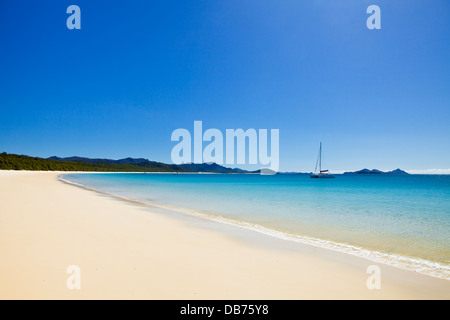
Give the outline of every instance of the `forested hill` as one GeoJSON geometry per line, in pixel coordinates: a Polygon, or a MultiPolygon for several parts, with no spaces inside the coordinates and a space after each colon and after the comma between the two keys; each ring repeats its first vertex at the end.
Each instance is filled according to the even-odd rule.
{"type": "Polygon", "coordinates": [[[95,159],[76,157],[66,158],[52,157],[47,159],[14,154],[5,153],[0,153],[0,170],[22,170],[45,171],[89,171],[112,172],[204,172],[227,173],[243,173],[247,172],[240,169],[232,169],[221,166],[214,163],[210,164],[191,164],[175,165],[141,159],[128,158],[119,160],[101,159],[95,159]]]}

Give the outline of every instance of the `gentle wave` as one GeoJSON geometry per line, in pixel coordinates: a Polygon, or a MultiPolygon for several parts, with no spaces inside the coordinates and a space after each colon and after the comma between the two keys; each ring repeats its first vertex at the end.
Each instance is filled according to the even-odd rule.
{"type": "Polygon", "coordinates": [[[230,218],[215,214],[175,206],[159,204],[154,202],[150,203],[145,201],[128,198],[99,190],[65,179],[61,175],[57,177],[62,182],[85,189],[107,195],[125,201],[139,204],[183,213],[217,222],[240,227],[264,234],[276,238],[291,241],[325,249],[336,251],[367,259],[371,261],[407,270],[412,271],[442,279],[450,280],[450,265],[418,258],[409,257],[372,250],[348,244],[301,235],[278,230],[257,224],[230,218]]]}

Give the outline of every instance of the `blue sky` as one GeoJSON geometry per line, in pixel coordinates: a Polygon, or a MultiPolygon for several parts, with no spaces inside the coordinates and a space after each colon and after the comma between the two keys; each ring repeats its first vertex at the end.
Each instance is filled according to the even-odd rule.
{"type": "Polygon", "coordinates": [[[324,165],[331,170],[351,170],[365,167],[383,169],[450,169],[450,2],[446,0],[372,0],[250,1],[246,0],[162,1],[38,1],[2,0],[0,4],[0,151],[46,157],[55,155],[117,158],[142,157],[169,163],[173,143],[170,139],[172,131],[178,128],[193,130],[194,120],[202,120],[204,129],[280,129],[280,171],[313,171],[320,140],[324,145],[324,165]],[[373,3],[381,8],[382,30],[368,30],[366,8],[373,3]],[[81,30],[68,30],[66,8],[74,3],[81,8],[81,30]]]}

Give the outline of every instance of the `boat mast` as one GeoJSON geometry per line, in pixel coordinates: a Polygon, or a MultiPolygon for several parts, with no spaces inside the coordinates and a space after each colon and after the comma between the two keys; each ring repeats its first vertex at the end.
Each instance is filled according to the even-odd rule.
{"type": "Polygon", "coordinates": [[[320,172],[322,171],[321,166],[321,162],[322,146],[322,142],[320,142],[320,146],[319,157],[319,172],[320,172]]]}
{"type": "Polygon", "coordinates": [[[317,161],[316,159],[316,164],[315,168],[314,173],[317,173],[317,168],[319,164],[319,174],[321,171],[321,158],[322,146],[322,142],[320,142],[320,146],[317,161]]]}
{"type": "Polygon", "coordinates": [[[319,152],[316,162],[314,173],[315,175],[317,172],[317,168],[319,163],[320,155],[320,150],[319,148],[319,152]]]}

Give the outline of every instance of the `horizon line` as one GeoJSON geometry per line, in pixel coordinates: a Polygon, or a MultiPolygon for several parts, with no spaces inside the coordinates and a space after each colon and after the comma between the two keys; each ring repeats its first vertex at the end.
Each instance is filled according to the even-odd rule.
{"type": "MultiPolygon", "coordinates": [[[[408,173],[409,174],[450,175],[450,168],[441,168],[419,169],[402,169],[398,168],[386,171],[378,169],[383,172],[387,172],[399,169],[408,173]]],[[[172,163],[166,163],[164,162],[141,157],[135,158],[131,156],[128,156],[124,158],[115,159],[94,157],[93,158],[82,156],[77,156],[61,157],[54,155],[47,158],[42,158],[43,159],[49,159],[53,157],[57,157],[62,159],[67,158],[71,158],[76,157],[80,158],[93,159],[112,160],[115,161],[127,159],[143,159],[147,161],[164,163],[162,164],[175,165],[172,163]]],[[[330,170],[331,173],[336,174],[343,174],[347,172],[353,172],[358,171],[369,168],[363,167],[362,169],[358,169],[354,170],[353,169],[343,170],[330,170]]],[[[230,169],[235,169],[247,171],[251,171],[260,170],[264,167],[252,170],[242,168],[237,166],[231,167],[226,166],[226,164],[222,164],[214,162],[216,164],[224,167],[230,169]]],[[[309,170],[304,171],[298,170],[285,170],[283,171],[279,170],[276,172],[283,173],[288,173],[292,172],[299,173],[310,173],[313,171],[309,170]]],[[[187,164],[214,164],[210,162],[196,163],[192,162],[190,163],[184,163],[187,164]]],[[[15,155],[19,155],[31,157],[37,157],[24,154],[17,154],[15,155]]],[[[4,151],[0,153],[13,154],[4,151]]]]}

